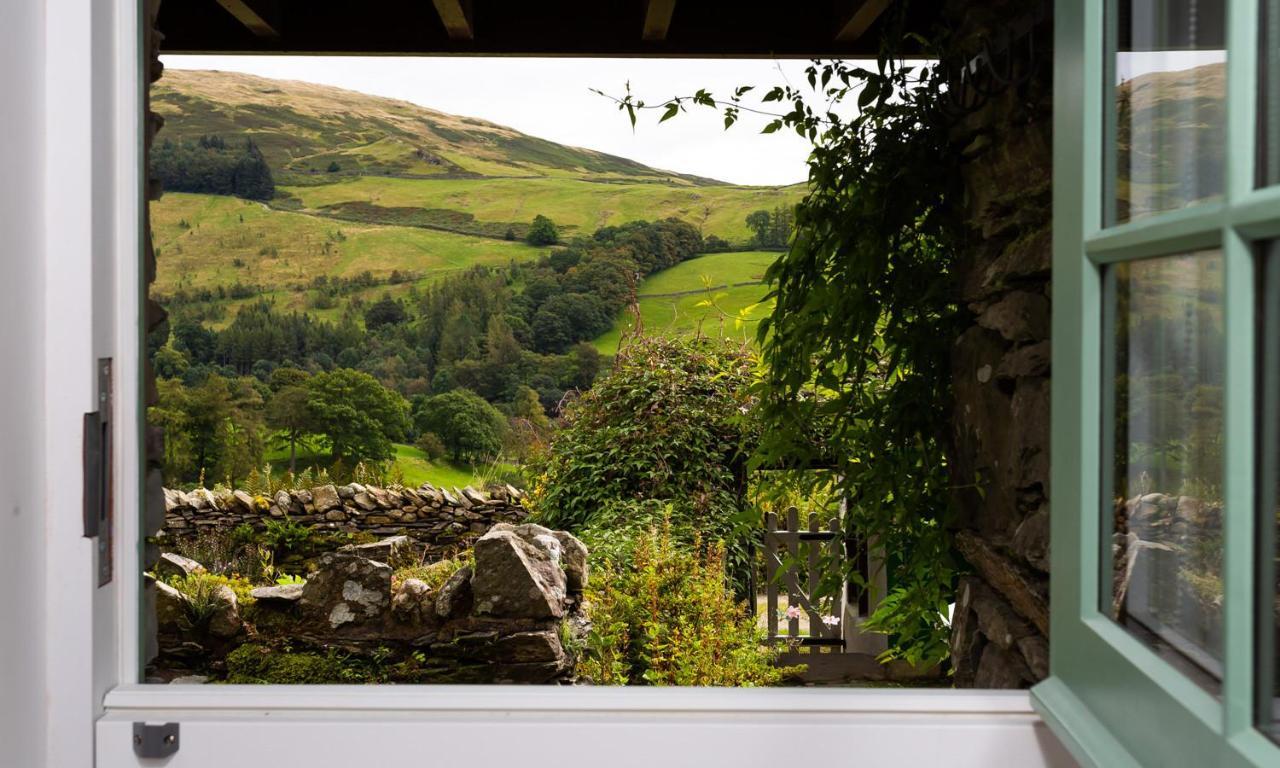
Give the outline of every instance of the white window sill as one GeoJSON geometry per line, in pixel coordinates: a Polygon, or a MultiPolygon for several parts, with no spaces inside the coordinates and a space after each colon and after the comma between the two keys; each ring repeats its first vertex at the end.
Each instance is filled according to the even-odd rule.
{"type": "Polygon", "coordinates": [[[731,714],[740,713],[956,715],[1016,716],[1037,717],[1026,691],[1001,691],[827,688],[755,689],[702,688],[630,688],[606,687],[325,685],[309,686],[199,685],[128,685],[115,688],[106,695],[104,705],[108,711],[147,710],[219,711],[340,712],[414,712],[647,713],[731,714]]]}

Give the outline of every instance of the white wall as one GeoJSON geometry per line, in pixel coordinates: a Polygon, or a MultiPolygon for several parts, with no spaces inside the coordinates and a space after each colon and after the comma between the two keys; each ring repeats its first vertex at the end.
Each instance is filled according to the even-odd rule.
{"type": "Polygon", "coordinates": [[[0,541],[0,746],[0,764],[36,768],[44,766],[44,738],[46,733],[44,556],[43,433],[43,279],[40,259],[43,253],[44,33],[44,7],[38,0],[3,0],[0,4],[0,163],[4,175],[0,185],[0,541]]]}

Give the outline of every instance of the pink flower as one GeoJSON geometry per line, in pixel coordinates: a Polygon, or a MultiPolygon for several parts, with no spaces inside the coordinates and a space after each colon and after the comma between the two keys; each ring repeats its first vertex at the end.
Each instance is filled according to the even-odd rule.
{"type": "Polygon", "coordinates": [[[833,615],[822,616],[822,623],[828,627],[833,627],[839,624],[839,618],[833,615]]]}
{"type": "Polygon", "coordinates": [[[799,619],[802,615],[802,611],[799,606],[791,605],[786,610],[785,615],[787,619],[799,619]]]}

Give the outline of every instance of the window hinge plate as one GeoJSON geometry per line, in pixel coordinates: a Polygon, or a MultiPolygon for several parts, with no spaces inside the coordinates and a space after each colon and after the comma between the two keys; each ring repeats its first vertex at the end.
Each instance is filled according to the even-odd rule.
{"type": "Polygon", "coordinates": [[[133,746],[135,754],[141,758],[163,758],[171,756],[179,750],[179,724],[175,722],[160,724],[150,724],[143,722],[133,722],[133,746]]]}

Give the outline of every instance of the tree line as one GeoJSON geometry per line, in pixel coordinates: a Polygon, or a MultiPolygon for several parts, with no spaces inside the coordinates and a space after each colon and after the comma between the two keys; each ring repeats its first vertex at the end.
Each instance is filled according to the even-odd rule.
{"type": "Polygon", "coordinates": [[[349,308],[338,322],[321,321],[300,312],[282,312],[266,299],[243,306],[225,329],[214,330],[176,306],[171,326],[149,340],[154,367],[161,380],[161,404],[152,414],[169,432],[166,474],[170,482],[195,482],[203,472],[215,479],[233,478],[261,466],[269,441],[286,435],[290,452],[319,446],[344,462],[389,459],[393,442],[419,440],[428,451],[469,462],[523,451],[522,440],[541,439],[549,414],[555,414],[568,391],[588,389],[603,365],[602,355],[588,341],[609,329],[643,277],[697,255],[704,245],[695,228],[676,219],[607,227],[548,252],[537,261],[497,268],[479,266],[396,300],[388,295],[356,312],[349,308]]]}
{"type": "Polygon", "coordinates": [[[205,135],[194,141],[173,141],[167,139],[151,151],[151,176],[159,179],[166,190],[221,195],[228,195],[254,200],[270,200],[274,194],[274,181],[269,167],[260,150],[251,138],[246,137],[242,143],[228,143],[219,135],[205,135]]]}

